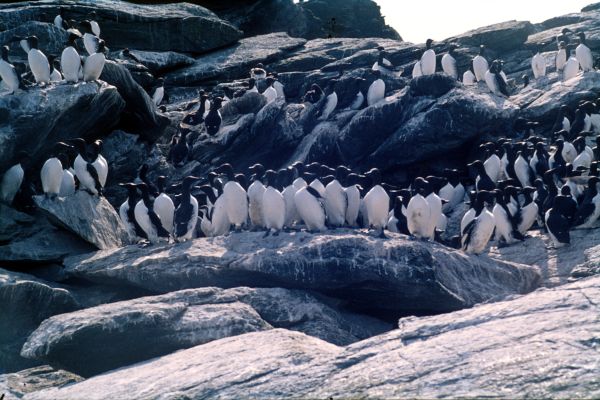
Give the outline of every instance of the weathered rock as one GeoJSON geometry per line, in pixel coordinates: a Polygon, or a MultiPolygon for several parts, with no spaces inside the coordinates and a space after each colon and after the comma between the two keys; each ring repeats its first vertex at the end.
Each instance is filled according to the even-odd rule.
{"type": "Polygon", "coordinates": [[[249,77],[249,70],[258,63],[273,62],[280,58],[288,51],[303,45],[307,40],[297,38],[293,38],[284,33],[275,33],[271,34],[242,39],[238,44],[208,54],[197,58],[194,65],[166,74],[166,83],[170,85],[183,86],[189,86],[212,80],[229,80],[242,77],[249,77]]]}
{"type": "Polygon", "coordinates": [[[399,321],[400,329],[341,348],[302,334],[278,329],[262,332],[256,332],[216,341],[154,360],[108,373],[59,389],[51,389],[28,395],[27,400],[87,398],[92,399],[135,397],[163,398],[176,396],[189,398],[288,397],[317,398],[483,397],[538,398],[542,397],[591,398],[599,396],[597,365],[598,357],[597,348],[599,323],[596,300],[600,295],[600,278],[593,278],[549,290],[542,290],[517,298],[444,315],[422,318],[409,317],[399,321]]]}
{"type": "Polygon", "coordinates": [[[247,286],[298,288],[313,290],[348,301],[352,308],[390,316],[445,312],[471,306],[480,302],[514,293],[525,293],[538,287],[539,275],[535,268],[522,265],[505,263],[483,257],[471,257],[436,244],[407,240],[400,235],[388,240],[375,239],[359,231],[340,231],[317,235],[300,232],[262,239],[262,233],[239,233],[225,237],[197,239],[190,243],[140,249],[134,246],[97,253],[91,256],[71,257],[65,261],[67,275],[100,283],[134,286],[161,293],[186,288],[213,286],[224,287],[247,286]]]}
{"type": "Polygon", "coordinates": [[[4,400],[14,400],[22,398],[26,394],[50,388],[58,388],[70,384],[82,381],[84,379],[72,373],[62,370],[56,370],[49,366],[41,366],[23,370],[10,374],[0,375],[0,392],[5,396],[4,400]]]}
{"type": "MultiPolygon", "coordinates": [[[[34,34],[39,40],[39,48],[46,54],[53,54],[60,55],[65,46],[68,35],[66,31],[57,27],[53,24],[35,21],[29,21],[8,30],[1,29],[4,20],[0,17],[0,43],[7,44],[11,41],[13,37],[26,37],[34,34]]],[[[15,58],[26,61],[28,56],[17,43],[13,43],[10,47],[9,57],[12,64],[15,58]]],[[[3,10],[0,7],[0,16],[3,10]]]]}
{"type": "Polygon", "coordinates": [[[190,4],[141,5],[110,0],[104,0],[91,2],[81,1],[61,1],[48,2],[28,2],[16,3],[0,6],[0,30],[12,29],[28,21],[39,21],[52,22],[60,6],[65,9],[66,18],[80,21],[88,17],[92,11],[96,11],[96,18],[101,28],[101,37],[106,40],[108,47],[117,48],[129,47],[142,50],[192,52],[201,53],[236,42],[241,37],[241,32],[227,22],[222,20],[205,8],[190,4]]]}
{"type": "Polygon", "coordinates": [[[518,262],[537,267],[541,273],[545,286],[555,286],[567,283],[573,278],[589,276],[593,274],[594,268],[600,261],[600,228],[591,230],[574,230],[570,231],[572,245],[557,249],[553,248],[553,244],[546,232],[536,231],[529,231],[530,237],[524,241],[510,246],[499,248],[494,246],[490,248],[489,256],[498,259],[518,262]]]}
{"type": "Polygon", "coordinates": [[[57,316],[45,320],[35,332],[31,334],[22,351],[24,357],[47,362],[85,376],[93,375],[137,362],[168,354],[179,349],[188,348],[222,338],[247,332],[282,327],[300,331],[339,344],[347,344],[387,331],[392,327],[373,319],[340,312],[322,303],[307,293],[282,289],[261,289],[239,288],[224,290],[215,288],[185,290],[162,295],[109,304],[57,316]]]}
{"type": "Polygon", "coordinates": [[[73,84],[52,84],[43,88],[37,87],[11,95],[0,96],[0,171],[4,171],[14,164],[14,159],[20,150],[27,150],[34,162],[43,163],[51,150],[54,142],[80,137],[85,139],[94,138],[101,134],[109,132],[118,122],[118,116],[125,105],[115,87],[103,83],[99,84],[94,82],[73,84]]]}
{"type": "Polygon", "coordinates": [[[13,372],[40,364],[38,361],[24,359],[20,357],[20,350],[28,335],[37,328],[40,323],[50,316],[75,310],[78,305],[73,296],[66,290],[26,274],[0,269],[0,371],[7,372],[13,372]]]}
{"type": "Polygon", "coordinates": [[[161,52],[134,50],[130,49],[130,54],[134,56],[140,63],[150,69],[154,74],[161,74],[168,71],[182,67],[194,64],[195,60],[187,55],[171,51],[161,52]]]}
{"type": "Polygon", "coordinates": [[[37,206],[47,214],[51,222],[72,232],[99,249],[107,249],[122,246],[128,242],[127,234],[117,213],[105,198],[93,196],[83,191],[77,191],[74,195],[63,198],[49,199],[44,196],[35,196],[34,200],[37,206]]]}
{"type": "Polygon", "coordinates": [[[534,27],[529,21],[515,21],[513,20],[472,30],[458,36],[446,39],[447,42],[455,41],[461,44],[476,46],[483,44],[492,49],[499,51],[508,51],[520,46],[527,40],[528,36],[534,32],[534,27]]]}
{"type": "Polygon", "coordinates": [[[124,66],[112,61],[107,61],[102,72],[101,79],[115,86],[126,103],[125,108],[121,117],[121,123],[126,130],[138,134],[147,140],[154,141],[161,135],[164,129],[169,123],[169,119],[165,116],[158,113],[157,109],[149,95],[133,78],[128,69],[124,66]]]}
{"type": "Polygon", "coordinates": [[[94,250],[94,248],[71,233],[60,230],[50,224],[44,216],[40,215],[31,216],[17,211],[4,205],[0,204],[0,261],[26,263],[48,262],[61,261],[66,256],[87,253],[94,250]]]}

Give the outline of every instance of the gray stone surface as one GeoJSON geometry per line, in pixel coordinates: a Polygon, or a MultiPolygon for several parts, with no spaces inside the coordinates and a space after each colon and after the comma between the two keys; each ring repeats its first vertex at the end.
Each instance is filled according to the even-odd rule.
{"type": "Polygon", "coordinates": [[[40,323],[50,316],[75,310],[78,306],[77,302],[70,292],[65,289],[26,274],[0,269],[0,372],[13,372],[40,364],[39,362],[20,357],[20,350],[28,335],[37,328],[40,323]]]}
{"type": "Polygon", "coordinates": [[[195,62],[194,58],[183,54],[172,51],[159,52],[135,50],[130,49],[130,53],[140,62],[154,73],[163,73],[167,71],[190,65],[195,62]]]}
{"type": "Polygon", "coordinates": [[[399,329],[342,348],[303,334],[280,329],[250,333],[220,340],[95,377],[61,389],[51,389],[28,395],[27,400],[87,398],[96,399],[131,397],[164,398],[170,397],[197,398],[281,397],[308,398],[406,398],[471,397],[506,398],[594,398],[600,396],[598,380],[598,299],[600,295],[600,278],[592,278],[549,290],[540,290],[528,295],[448,314],[424,318],[407,318],[399,320],[399,329]]]}
{"type": "Polygon", "coordinates": [[[47,1],[14,3],[0,6],[0,30],[12,29],[30,20],[52,22],[60,6],[65,7],[65,14],[68,19],[82,20],[89,16],[90,12],[95,11],[97,20],[101,28],[101,36],[110,48],[121,48],[128,47],[142,50],[192,52],[201,53],[236,42],[241,37],[241,32],[229,23],[220,19],[213,13],[203,7],[187,3],[181,4],[143,5],[113,0],[87,1],[47,1]]]}
{"type": "Polygon", "coordinates": [[[535,268],[519,264],[507,263],[485,257],[469,256],[436,244],[408,240],[403,235],[394,235],[388,240],[376,239],[360,231],[339,230],[315,235],[302,232],[280,234],[263,239],[263,233],[245,232],[224,237],[196,239],[188,243],[144,248],[133,246],[101,252],[85,256],[69,257],[65,262],[67,275],[99,283],[134,286],[161,293],[186,288],[213,286],[224,287],[247,286],[298,288],[314,290],[346,301],[354,308],[379,314],[398,315],[446,312],[472,306],[480,302],[512,294],[529,292],[539,285],[539,274],[535,268]]]}
{"type": "Polygon", "coordinates": [[[188,348],[214,340],[253,331],[282,327],[303,332],[340,345],[348,344],[389,330],[392,326],[371,318],[345,313],[326,305],[311,295],[301,291],[291,291],[279,288],[267,289],[236,288],[226,290],[214,288],[184,290],[163,295],[108,304],[56,316],[45,320],[35,332],[30,335],[22,350],[22,357],[40,360],[84,376],[93,375],[155,357],[169,354],[178,349],[188,348]]]}
{"type": "Polygon", "coordinates": [[[104,197],[93,196],[83,191],[77,191],[74,195],[63,198],[49,199],[44,196],[35,196],[34,200],[38,208],[45,212],[53,224],[68,230],[100,249],[109,249],[125,245],[128,241],[128,236],[116,211],[104,197]]]}
{"type": "Polygon", "coordinates": [[[125,104],[116,88],[105,83],[81,82],[75,85],[69,84],[51,84],[42,88],[36,87],[10,95],[0,96],[0,172],[13,165],[19,150],[26,150],[36,162],[43,163],[51,150],[53,143],[79,137],[86,139],[94,138],[118,124],[117,116],[123,109],[125,104]]]}
{"type": "Polygon", "coordinates": [[[26,394],[50,388],[63,386],[69,384],[82,381],[84,379],[72,373],[62,370],[56,370],[49,366],[41,366],[23,370],[15,373],[0,375],[0,395],[5,394],[4,400],[16,400],[21,398],[26,394]]]}

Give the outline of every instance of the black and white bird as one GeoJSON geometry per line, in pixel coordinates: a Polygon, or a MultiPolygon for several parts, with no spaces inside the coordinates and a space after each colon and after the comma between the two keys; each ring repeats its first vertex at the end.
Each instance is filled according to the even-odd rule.
{"type": "Polygon", "coordinates": [[[179,205],[177,207],[174,214],[174,239],[179,242],[190,240],[192,239],[195,231],[198,218],[199,205],[197,200],[191,193],[191,188],[194,183],[200,179],[200,178],[193,176],[186,176],[181,184],[182,188],[179,205]]]}
{"type": "Polygon", "coordinates": [[[497,95],[502,95],[508,97],[509,95],[507,84],[503,75],[502,72],[501,62],[498,60],[493,60],[492,64],[488,70],[485,74],[485,81],[488,87],[491,92],[497,95]]]}
{"type": "Polygon", "coordinates": [[[164,80],[161,76],[158,80],[152,96],[152,100],[155,106],[158,107],[162,102],[165,95],[164,80]]]}
{"type": "Polygon", "coordinates": [[[494,232],[495,226],[495,222],[494,215],[484,205],[493,203],[493,193],[486,191],[480,191],[476,197],[474,207],[474,216],[472,220],[466,224],[461,233],[461,247],[466,253],[477,254],[481,254],[485,249],[494,232]]]}
{"type": "Polygon", "coordinates": [[[570,232],[569,234],[570,222],[567,214],[567,210],[572,199],[570,197],[561,194],[554,198],[552,207],[545,213],[545,224],[551,239],[555,248],[563,247],[570,244],[570,232]]]}
{"type": "Polygon", "coordinates": [[[340,227],[345,224],[348,201],[345,189],[340,182],[344,181],[348,171],[344,166],[337,166],[335,173],[335,179],[326,185],[324,196],[324,204],[327,220],[329,227],[340,227]]]}
{"type": "Polygon", "coordinates": [[[283,228],[285,220],[285,201],[281,192],[276,188],[277,184],[277,173],[272,170],[267,170],[264,175],[265,179],[265,190],[263,193],[261,205],[262,207],[262,217],[264,222],[264,226],[267,231],[265,236],[272,232],[275,237],[283,228]]]}
{"type": "Polygon", "coordinates": [[[591,50],[586,43],[586,36],[584,32],[578,32],[579,41],[579,45],[576,47],[575,52],[576,57],[580,65],[581,69],[585,72],[593,70],[593,66],[594,62],[591,50]]]}
{"type": "Polygon", "coordinates": [[[560,41],[559,43],[558,41],[558,50],[555,59],[556,71],[558,72],[563,71],[569,57],[569,51],[565,42],[564,41],[560,41]]]}
{"type": "Polygon", "coordinates": [[[240,231],[246,224],[248,217],[248,200],[246,190],[236,181],[233,169],[230,164],[227,163],[222,165],[215,170],[216,173],[223,174],[227,180],[223,187],[223,197],[225,201],[229,221],[236,231],[240,231]]]}
{"type": "Polygon", "coordinates": [[[19,89],[20,83],[20,78],[16,71],[14,65],[10,64],[8,59],[9,47],[7,46],[2,46],[0,49],[0,78],[9,91],[9,93],[13,93],[19,89]]]}
{"type": "Polygon", "coordinates": [[[541,53],[542,49],[546,46],[542,43],[537,46],[537,49],[531,60],[531,65],[533,74],[535,79],[540,79],[546,75],[546,61],[544,57],[541,53]]]}
{"type": "Polygon", "coordinates": [[[573,229],[586,229],[593,228],[596,222],[600,217],[600,196],[598,192],[598,183],[600,183],[600,178],[593,176],[588,179],[588,186],[585,192],[584,199],[578,208],[572,223],[573,229]]]}
{"type": "Polygon", "coordinates": [[[91,40],[94,52],[88,56],[85,60],[83,67],[83,80],[87,82],[91,81],[95,81],[99,79],[102,72],[105,64],[106,58],[105,54],[107,51],[104,40],[99,39],[94,35],[91,40]]]}
{"type": "Polygon", "coordinates": [[[421,69],[423,75],[431,75],[435,73],[436,67],[436,55],[435,51],[431,47],[433,40],[431,39],[427,39],[426,44],[426,49],[420,59],[421,69]]]}
{"type": "Polygon", "coordinates": [[[29,154],[23,151],[20,151],[17,156],[17,162],[13,165],[4,173],[0,182],[0,202],[8,205],[12,205],[14,199],[20,189],[24,179],[24,166],[26,166],[30,159],[29,154]]]}
{"type": "Polygon", "coordinates": [[[333,79],[328,82],[325,93],[326,95],[324,103],[321,108],[320,113],[319,120],[327,120],[336,108],[338,103],[338,97],[336,91],[335,93],[335,88],[336,80],[333,79]]]}
{"type": "Polygon", "coordinates": [[[425,179],[419,177],[414,180],[412,187],[414,192],[408,204],[406,212],[407,224],[410,234],[415,237],[421,239],[429,239],[429,222],[431,219],[431,209],[425,197],[427,189],[428,183],[425,179]]]}
{"type": "Polygon", "coordinates": [[[56,153],[54,153],[50,158],[46,160],[41,169],[40,174],[43,192],[47,198],[54,199],[58,197],[60,191],[63,175],[63,166],[56,153]]]}
{"type": "Polygon", "coordinates": [[[223,100],[220,96],[213,99],[213,100],[208,113],[205,117],[204,121],[207,133],[211,136],[216,135],[219,131],[221,124],[222,120],[221,115],[219,110],[221,107],[223,100]]]}
{"type": "Polygon", "coordinates": [[[26,39],[16,38],[15,39],[20,41],[21,46],[28,56],[28,63],[37,84],[45,83],[43,84],[50,83],[50,76],[51,70],[50,65],[46,56],[43,52],[38,49],[39,41],[37,36],[28,36],[26,39]]]}
{"type": "Polygon", "coordinates": [[[385,95],[385,82],[380,78],[381,74],[378,70],[373,71],[372,69],[371,74],[373,75],[374,79],[370,85],[367,92],[367,104],[370,106],[384,99],[385,95]]]}
{"type": "Polygon", "coordinates": [[[70,160],[67,154],[63,152],[57,154],[63,168],[61,182],[59,193],[59,197],[66,197],[70,196],[74,194],[76,190],[76,185],[75,178],[70,168],[70,160]]]}
{"type": "Polygon", "coordinates": [[[180,125],[179,133],[179,137],[174,135],[172,140],[167,159],[176,167],[181,167],[189,158],[192,149],[188,142],[187,135],[191,132],[189,128],[180,125]]]}
{"type": "Polygon", "coordinates": [[[80,73],[82,69],[82,65],[80,56],[77,50],[77,46],[75,42],[81,36],[76,33],[70,31],[67,42],[67,46],[62,52],[60,61],[61,65],[61,69],[65,79],[67,82],[76,83],[78,82],[80,73]]]}
{"type": "Polygon", "coordinates": [[[378,57],[377,61],[373,64],[372,69],[379,71],[383,74],[391,74],[393,71],[393,64],[387,59],[384,47],[380,46],[377,48],[378,52],[378,57]]]}
{"type": "Polygon", "coordinates": [[[455,44],[450,44],[447,53],[442,57],[441,62],[442,68],[445,74],[450,76],[454,78],[454,79],[458,79],[458,74],[457,63],[454,54],[455,50],[459,47],[455,44]]]}
{"type": "Polygon", "coordinates": [[[264,90],[262,94],[266,99],[268,104],[277,99],[278,95],[276,90],[273,86],[273,85],[275,81],[271,76],[267,77],[265,81],[267,86],[265,90],[264,90]]]}
{"type": "Polygon", "coordinates": [[[170,236],[169,232],[165,230],[159,217],[153,209],[153,204],[150,198],[147,185],[142,183],[136,185],[141,193],[141,200],[135,205],[134,212],[135,219],[144,232],[147,238],[151,244],[157,244],[161,239],[165,239],[168,241],[170,236]]]}
{"type": "Polygon", "coordinates": [[[173,201],[169,195],[165,193],[166,176],[159,176],[157,179],[157,187],[160,194],[155,198],[153,204],[153,208],[156,213],[159,217],[161,221],[163,228],[167,231],[172,235],[174,230],[174,220],[175,206],[173,201]]]}
{"type": "MultiPolygon", "coordinates": [[[[266,188],[263,182],[263,177],[265,173],[265,169],[263,165],[258,163],[251,166],[249,170],[252,174],[251,178],[252,182],[248,188],[247,192],[248,198],[248,207],[250,223],[253,229],[261,229],[265,227],[263,216],[263,205],[262,207],[263,195],[266,189],[266,188]]],[[[295,191],[293,191],[294,195],[295,191]]]]}
{"type": "Polygon", "coordinates": [[[128,233],[130,240],[135,241],[139,238],[146,239],[148,238],[144,230],[140,226],[135,218],[135,209],[136,205],[139,200],[137,186],[135,183],[122,183],[118,185],[127,189],[128,195],[127,199],[122,203],[119,209],[119,216],[128,233]]]}
{"type": "Polygon", "coordinates": [[[93,164],[96,158],[91,158],[86,144],[84,140],[80,138],[70,140],[77,152],[77,155],[74,161],[74,168],[76,176],[80,183],[79,189],[84,190],[93,195],[97,195],[101,196],[103,192],[103,187],[100,181],[99,172],[93,164]]]}
{"type": "Polygon", "coordinates": [[[489,69],[488,61],[484,58],[485,47],[484,45],[480,45],[479,51],[478,55],[473,58],[472,65],[475,77],[477,81],[485,81],[486,73],[489,69]]]}

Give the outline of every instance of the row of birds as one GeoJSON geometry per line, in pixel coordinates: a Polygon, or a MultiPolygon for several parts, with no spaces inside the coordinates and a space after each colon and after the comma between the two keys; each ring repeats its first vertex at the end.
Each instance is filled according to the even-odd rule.
{"type": "MultiPolygon", "coordinates": [[[[74,21],[69,22],[63,17],[65,9],[61,8],[54,21],[56,26],[67,30],[68,36],[66,46],[62,52],[59,61],[50,56],[48,58],[39,48],[39,39],[34,35],[23,38],[14,36],[10,42],[18,42],[27,55],[28,64],[36,84],[45,84],[63,81],[76,83],[82,80],[87,82],[98,80],[103,70],[106,58],[107,48],[104,40],[100,39],[100,28],[97,22],[93,20],[84,20],[78,23],[74,21]],[[77,42],[80,38],[88,55],[84,57],[79,54],[77,42]],[[73,28],[76,23],[79,28],[73,28]]],[[[23,87],[22,79],[13,65],[9,61],[8,56],[10,48],[7,44],[1,47],[0,70],[0,77],[7,88],[9,94],[23,87]]]]}

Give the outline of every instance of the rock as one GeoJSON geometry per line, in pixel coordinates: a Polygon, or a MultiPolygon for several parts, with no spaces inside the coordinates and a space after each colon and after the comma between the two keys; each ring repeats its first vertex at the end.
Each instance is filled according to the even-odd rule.
{"type": "Polygon", "coordinates": [[[12,372],[38,365],[39,362],[25,359],[20,357],[20,350],[28,335],[37,328],[42,321],[53,315],[75,310],[78,306],[76,300],[67,290],[38,279],[26,274],[0,269],[0,372],[12,372]]]}
{"type": "Polygon", "coordinates": [[[52,223],[68,230],[100,249],[108,249],[122,246],[128,242],[128,236],[116,211],[105,198],[93,196],[84,191],[77,191],[74,195],[64,198],[59,198],[52,200],[48,199],[44,196],[35,196],[34,200],[38,208],[44,211],[52,223]]]}
{"type": "Polygon", "coordinates": [[[22,351],[24,357],[47,362],[84,376],[89,376],[155,357],[169,354],[176,350],[188,348],[211,341],[248,332],[269,329],[273,326],[293,329],[341,344],[347,344],[389,330],[390,326],[373,319],[342,313],[322,303],[307,293],[282,289],[261,289],[239,288],[224,290],[216,288],[203,288],[186,290],[153,297],[149,297],[109,304],[57,316],[45,320],[35,332],[31,334],[22,351]]]}
{"type": "Polygon", "coordinates": [[[4,400],[14,400],[19,399],[29,393],[36,392],[45,389],[62,387],[66,385],[82,381],[84,379],[72,373],[62,370],[56,370],[49,366],[41,366],[23,370],[10,374],[0,375],[0,393],[5,395],[4,400]]]}
{"type": "Polygon", "coordinates": [[[600,9],[600,3],[593,3],[586,6],[581,9],[581,12],[584,12],[598,10],[600,9]]]}
{"type": "Polygon", "coordinates": [[[125,105],[116,88],[104,83],[92,83],[66,84],[52,84],[44,88],[36,87],[10,95],[0,96],[0,171],[4,171],[14,164],[15,158],[20,150],[27,150],[35,163],[43,164],[52,149],[53,143],[79,137],[90,139],[107,132],[118,123],[118,116],[125,105]]]}
{"type": "Polygon", "coordinates": [[[293,38],[284,33],[273,33],[240,40],[238,44],[219,50],[197,58],[194,65],[166,74],[166,84],[180,86],[189,86],[196,85],[209,80],[230,80],[243,77],[248,79],[250,68],[254,67],[259,63],[273,62],[280,58],[288,51],[303,45],[307,40],[297,38],[293,38]]]}
{"type": "Polygon", "coordinates": [[[554,249],[552,243],[546,232],[536,231],[529,231],[530,237],[524,241],[510,246],[499,248],[495,246],[490,248],[489,256],[501,260],[518,262],[537,267],[541,273],[545,286],[558,286],[569,282],[573,277],[580,278],[594,274],[593,266],[597,266],[600,259],[600,229],[586,230],[574,230],[570,231],[571,239],[571,245],[560,249],[554,249]]]}
{"type": "MultiPolygon", "coordinates": [[[[4,20],[0,17],[0,43],[9,44],[13,37],[26,37],[32,35],[38,36],[39,42],[39,48],[46,54],[51,54],[60,55],[65,47],[68,35],[66,31],[57,27],[53,24],[35,21],[29,21],[14,27],[14,28],[6,30],[1,29],[4,20]]],[[[22,49],[19,44],[15,42],[10,47],[9,58],[13,64],[15,58],[27,62],[27,55],[22,49]]],[[[0,8],[0,15],[2,15],[2,8],[0,8]]]]}
{"type": "Polygon", "coordinates": [[[528,295],[452,313],[424,318],[409,317],[399,320],[399,329],[342,348],[302,334],[279,329],[262,332],[255,332],[216,341],[101,375],[67,387],[42,391],[25,396],[27,400],[54,400],[78,398],[97,399],[133,397],[164,398],[178,396],[182,398],[295,397],[314,398],[487,397],[534,398],[547,397],[584,398],[600,396],[597,378],[597,348],[599,323],[596,300],[600,295],[600,276],[549,290],[540,290],[528,295]]]}
{"type": "Polygon", "coordinates": [[[464,45],[477,46],[483,44],[492,49],[498,51],[505,51],[512,50],[522,45],[527,39],[530,34],[534,33],[534,27],[529,21],[515,21],[513,20],[472,30],[458,36],[446,39],[445,42],[457,42],[464,45]]]}
{"type": "Polygon", "coordinates": [[[24,2],[0,6],[0,30],[12,29],[30,20],[52,22],[60,6],[64,7],[66,18],[80,21],[88,17],[90,12],[95,11],[97,20],[101,28],[101,36],[110,48],[123,48],[128,47],[141,50],[162,51],[191,52],[202,53],[234,43],[242,36],[240,31],[205,8],[190,4],[143,5],[128,3],[124,4],[115,0],[104,0],[92,2],[63,0],[50,3],[36,3],[24,2]]]}
{"type": "Polygon", "coordinates": [[[396,129],[394,125],[384,122],[390,120],[381,118],[378,123],[384,126],[386,131],[391,128],[396,130],[386,138],[382,133],[384,141],[373,141],[371,147],[378,146],[369,158],[367,164],[384,168],[400,165],[404,166],[438,157],[453,150],[457,150],[482,134],[492,132],[496,135],[504,135],[512,130],[512,124],[518,113],[518,109],[508,101],[489,93],[482,93],[460,86],[435,100],[428,97],[411,99],[407,106],[395,116],[401,123],[396,129]]]}
{"type": "Polygon", "coordinates": [[[165,128],[169,123],[169,118],[158,113],[157,109],[149,95],[133,78],[127,68],[120,64],[109,60],[106,63],[102,72],[101,79],[115,86],[126,103],[126,106],[121,117],[121,125],[128,131],[139,134],[145,139],[151,141],[155,141],[162,133],[165,128]]]}
{"type": "Polygon", "coordinates": [[[155,74],[160,74],[182,67],[192,65],[195,61],[193,58],[183,54],[172,51],[158,52],[134,50],[130,49],[130,53],[143,65],[150,69],[155,74]]]}
{"type": "Polygon", "coordinates": [[[300,232],[262,239],[263,233],[240,233],[224,237],[196,239],[190,243],[144,248],[133,246],[96,253],[90,256],[72,257],[65,260],[65,272],[70,276],[98,283],[137,287],[160,293],[187,288],[213,286],[223,287],[248,286],[296,288],[312,290],[347,301],[353,309],[393,318],[398,315],[446,312],[472,306],[477,303],[515,293],[524,293],[535,289],[539,282],[539,274],[535,268],[481,257],[468,256],[436,244],[406,240],[402,235],[393,235],[391,240],[375,239],[359,231],[339,230],[317,235],[300,232]]]}

